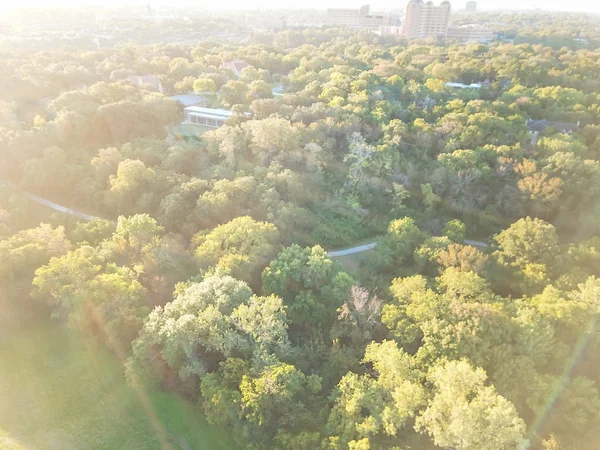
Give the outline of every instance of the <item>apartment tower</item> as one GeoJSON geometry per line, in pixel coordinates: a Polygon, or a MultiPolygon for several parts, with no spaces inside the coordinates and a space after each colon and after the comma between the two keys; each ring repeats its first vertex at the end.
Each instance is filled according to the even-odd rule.
{"type": "Polygon", "coordinates": [[[422,38],[432,36],[446,36],[450,16],[451,6],[449,1],[443,1],[439,6],[435,6],[430,0],[426,3],[422,0],[410,0],[407,6],[403,31],[403,35],[410,38],[422,38]]]}

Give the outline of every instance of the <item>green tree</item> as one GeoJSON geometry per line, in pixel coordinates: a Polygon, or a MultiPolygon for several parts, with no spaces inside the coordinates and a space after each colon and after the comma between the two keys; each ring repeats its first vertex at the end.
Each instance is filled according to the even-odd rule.
{"type": "Polygon", "coordinates": [[[103,242],[101,246],[104,253],[110,254],[112,259],[123,260],[132,263],[138,263],[142,261],[145,253],[156,243],[163,230],[156,220],[151,217],[147,214],[138,214],[129,217],[119,216],[115,232],[113,234],[111,239],[103,242]]]}
{"type": "Polygon", "coordinates": [[[153,169],[149,168],[140,160],[131,160],[127,159],[119,163],[117,173],[110,177],[110,190],[106,192],[106,202],[115,211],[125,214],[138,212],[140,208],[148,210],[153,197],[154,182],[156,178],[156,173],[153,169]]]}
{"type": "Polygon", "coordinates": [[[340,265],[327,257],[326,252],[320,247],[304,248],[294,244],[282,251],[263,272],[262,277],[263,289],[266,294],[276,294],[282,298],[287,307],[287,313],[290,320],[292,337],[297,339],[306,333],[318,331],[322,332],[326,330],[334,323],[338,310],[349,297],[351,287],[355,284],[353,279],[343,271],[340,265]]]}
{"type": "Polygon", "coordinates": [[[193,88],[195,92],[201,93],[205,93],[214,94],[217,90],[217,86],[214,80],[210,78],[197,78],[193,83],[193,88]]]}
{"type": "Polygon", "coordinates": [[[89,245],[96,246],[102,241],[111,236],[115,229],[114,223],[103,219],[94,219],[88,222],[79,222],[73,231],[72,236],[73,241],[80,245],[84,243],[89,245]]]}
{"type": "Polygon", "coordinates": [[[452,241],[459,244],[463,242],[466,236],[466,227],[464,223],[457,219],[454,219],[446,223],[442,232],[446,236],[452,241]]]}
{"type": "Polygon", "coordinates": [[[314,415],[312,409],[317,399],[316,395],[321,389],[320,377],[313,375],[306,375],[291,365],[279,362],[260,368],[253,369],[240,359],[230,358],[220,364],[219,371],[208,375],[202,380],[201,389],[205,407],[205,412],[209,421],[235,431],[234,435],[241,445],[248,445],[251,441],[254,448],[266,450],[272,448],[288,448],[294,450],[307,450],[318,447],[320,438],[318,414],[314,415]]]}
{"type": "Polygon", "coordinates": [[[208,233],[196,236],[194,240],[197,245],[195,255],[203,271],[213,268],[220,274],[233,276],[248,282],[256,281],[263,269],[277,252],[279,243],[279,234],[275,226],[267,222],[258,222],[248,216],[236,218],[225,224],[218,226],[208,233]]]}
{"type": "Polygon", "coordinates": [[[142,321],[150,311],[150,304],[146,290],[135,278],[135,273],[124,267],[118,267],[113,264],[107,264],[94,248],[84,246],[61,257],[54,257],[48,264],[37,269],[33,283],[34,287],[33,296],[50,304],[56,317],[64,316],[72,327],[96,335],[115,351],[122,354],[141,328],[142,321]]]}
{"type": "Polygon", "coordinates": [[[537,292],[547,285],[555,270],[555,259],[560,249],[558,237],[554,226],[539,219],[532,219],[528,217],[515,222],[507,229],[498,234],[494,239],[499,248],[493,255],[500,266],[508,270],[513,281],[510,288],[523,292],[537,292]]]}
{"type": "Polygon", "coordinates": [[[481,274],[485,268],[487,261],[487,256],[476,248],[472,246],[456,244],[449,244],[446,249],[440,251],[437,255],[437,261],[442,267],[447,268],[453,267],[461,271],[470,272],[481,274]]]}
{"type": "Polygon", "coordinates": [[[350,372],[344,376],[333,393],[335,402],[330,414],[327,427],[331,440],[342,445],[335,448],[353,448],[357,442],[370,441],[374,443],[391,437],[401,441],[411,434],[411,428],[418,411],[425,403],[425,393],[419,381],[419,373],[415,368],[412,358],[402,350],[392,341],[385,341],[381,344],[372,343],[367,346],[363,363],[373,366],[373,374],[360,375],[350,372]]]}
{"type": "Polygon", "coordinates": [[[265,99],[273,97],[272,91],[269,85],[265,81],[261,80],[256,80],[251,82],[249,86],[247,95],[249,103],[257,99],[265,99]]]}
{"type": "Polygon", "coordinates": [[[219,93],[219,99],[223,106],[230,108],[234,105],[238,104],[242,104],[242,105],[247,103],[248,89],[248,85],[242,81],[234,80],[230,80],[220,88],[219,93]]]}
{"type": "Polygon", "coordinates": [[[527,403],[535,413],[537,418],[546,413],[544,428],[555,433],[561,442],[577,442],[596,422],[600,414],[600,396],[594,382],[584,377],[566,378],[561,378],[548,375],[536,377],[532,395],[527,399],[527,403]],[[552,407],[548,412],[549,402],[552,402],[552,407]]]}
{"type": "Polygon", "coordinates": [[[452,361],[440,366],[434,367],[427,376],[434,387],[434,395],[427,408],[417,419],[416,429],[431,436],[435,444],[441,447],[463,450],[493,450],[526,448],[527,441],[523,438],[526,430],[525,422],[519,417],[513,404],[495,392],[494,387],[485,385],[486,375],[482,369],[474,369],[465,361],[452,361]]]}
{"type": "Polygon", "coordinates": [[[415,248],[421,243],[423,236],[413,219],[409,217],[405,217],[390,222],[387,233],[379,242],[373,254],[367,263],[374,274],[380,274],[389,272],[398,268],[405,264],[414,254],[415,248]]]}
{"type": "Polygon", "coordinates": [[[156,307],[146,319],[139,337],[132,345],[133,355],[128,364],[129,379],[133,382],[137,376],[151,380],[173,383],[177,378],[183,388],[195,389],[196,384],[208,373],[216,370],[220,361],[232,356],[240,356],[248,359],[253,356],[259,361],[272,359],[272,353],[286,354],[289,350],[287,339],[287,321],[284,308],[280,299],[273,297],[255,297],[246,283],[227,276],[212,276],[199,283],[192,284],[179,293],[175,299],[163,307],[156,307]]]}
{"type": "Polygon", "coordinates": [[[54,257],[59,257],[70,251],[71,245],[62,226],[54,228],[48,224],[41,224],[37,228],[22,230],[8,238],[0,241],[0,279],[2,286],[0,293],[0,302],[8,307],[9,302],[15,305],[27,298],[36,269],[47,263],[54,257]]]}

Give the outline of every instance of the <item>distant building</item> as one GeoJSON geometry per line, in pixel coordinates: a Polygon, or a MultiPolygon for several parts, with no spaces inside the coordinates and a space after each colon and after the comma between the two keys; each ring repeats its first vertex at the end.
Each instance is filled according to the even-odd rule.
{"type": "Polygon", "coordinates": [[[475,12],[477,9],[477,3],[474,1],[468,1],[466,4],[466,8],[464,9],[468,12],[475,12]]]}
{"type": "Polygon", "coordinates": [[[163,89],[161,81],[156,77],[152,75],[145,75],[141,76],[134,75],[127,77],[127,80],[136,86],[141,87],[148,85],[158,92],[163,93],[163,89]]]}
{"type": "Polygon", "coordinates": [[[473,24],[459,26],[457,25],[449,25],[447,32],[447,38],[460,40],[464,42],[491,42],[497,40],[497,35],[493,30],[481,25],[473,24]]]}
{"type": "Polygon", "coordinates": [[[258,18],[254,18],[251,22],[251,26],[253,31],[262,32],[275,31],[279,31],[285,29],[287,22],[285,17],[281,16],[264,16],[262,15],[258,18]]]}
{"type": "Polygon", "coordinates": [[[185,124],[196,124],[214,128],[219,128],[231,117],[233,113],[231,110],[207,108],[195,106],[185,107],[184,112],[185,116],[184,121],[185,124]]]}
{"type": "Polygon", "coordinates": [[[378,31],[380,35],[401,35],[402,33],[402,27],[397,25],[382,25],[381,27],[380,25],[378,31]]]}
{"type": "Polygon", "coordinates": [[[477,90],[481,89],[482,85],[483,84],[477,83],[472,83],[468,85],[467,84],[452,82],[448,82],[444,84],[446,85],[444,86],[449,87],[461,89],[473,89],[477,90]]]}
{"type": "Polygon", "coordinates": [[[397,15],[389,13],[380,13],[370,12],[370,5],[365,5],[358,9],[347,8],[327,9],[327,23],[330,25],[341,26],[358,29],[370,29],[377,30],[380,26],[397,25],[399,20],[397,15]]]}
{"type": "Polygon", "coordinates": [[[248,67],[253,67],[245,61],[241,60],[231,60],[233,61],[223,62],[220,67],[223,68],[229,69],[233,72],[236,77],[240,76],[242,72],[242,70],[248,67]]]}
{"type": "Polygon", "coordinates": [[[148,20],[154,21],[171,20],[175,18],[173,15],[170,15],[162,14],[154,7],[150,4],[146,4],[146,14],[142,16],[143,19],[148,20]]]}
{"type": "Polygon", "coordinates": [[[403,27],[403,35],[410,38],[423,38],[431,36],[446,36],[450,16],[451,6],[449,1],[443,1],[439,6],[435,6],[431,0],[426,3],[422,0],[410,0],[406,9],[406,15],[403,27]]]}
{"type": "Polygon", "coordinates": [[[208,99],[205,97],[192,92],[193,93],[175,95],[170,97],[172,99],[177,101],[185,107],[194,106],[198,106],[205,107],[208,103],[208,99]]]}
{"type": "Polygon", "coordinates": [[[275,97],[282,97],[285,95],[283,86],[280,84],[272,88],[272,95],[275,97]]]}
{"type": "Polygon", "coordinates": [[[361,18],[367,15],[369,11],[369,5],[364,5],[360,9],[344,8],[327,9],[327,23],[331,25],[342,26],[353,28],[360,28],[361,18]]]}
{"type": "Polygon", "coordinates": [[[573,133],[578,131],[580,126],[580,122],[575,123],[571,123],[555,122],[545,120],[538,120],[528,119],[526,122],[527,127],[531,136],[531,144],[536,145],[538,141],[540,132],[541,132],[548,128],[553,128],[559,131],[564,134],[570,135],[573,133]]]}

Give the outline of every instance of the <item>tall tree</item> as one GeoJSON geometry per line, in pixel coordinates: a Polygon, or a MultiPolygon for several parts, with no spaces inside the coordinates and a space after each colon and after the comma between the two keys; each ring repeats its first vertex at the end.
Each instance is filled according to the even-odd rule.
{"type": "Polygon", "coordinates": [[[297,339],[312,332],[321,333],[328,329],[335,320],[337,314],[337,310],[347,299],[354,281],[349,275],[342,271],[341,266],[327,257],[326,252],[320,247],[304,248],[294,244],[282,251],[262,273],[263,291],[268,294],[272,293],[281,297],[286,305],[291,327],[292,338],[297,339]]]}
{"type": "Polygon", "coordinates": [[[452,361],[440,366],[434,367],[428,375],[428,380],[434,385],[434,394],[426,409],[417,419],[416,429],[430,435],[436,445],[445,448],[453,448],[459,450],[504,450],[526,448],[527,443],[524,437],[526,429],[524,421],[519,417],[515,408],[509,401],[496,393],[493,387],[485,385],[486,375],[482,369],[474,369],[465,361],[452,361]]]}

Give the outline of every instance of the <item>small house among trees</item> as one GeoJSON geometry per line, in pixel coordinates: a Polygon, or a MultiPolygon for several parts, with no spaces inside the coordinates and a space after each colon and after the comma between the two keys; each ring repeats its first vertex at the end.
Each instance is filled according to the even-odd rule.
{"type": "Polygon", "coordinates": [[[575,123],[571,123],[555,122],[545,120],[538,120],[528,119],[526,122],[527,127],[531,136],[531,144],[536,145],[539,138],[539,134],[547,128],[551,127],[556,129],[560,131],[561,133],[570,135],[575,132],[579,130],[580,122],[575,123]]]}

